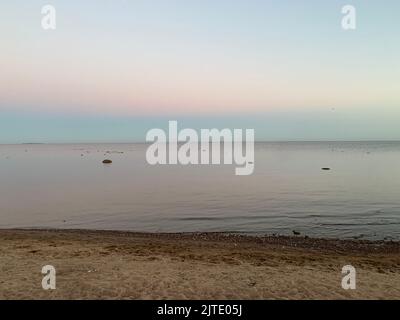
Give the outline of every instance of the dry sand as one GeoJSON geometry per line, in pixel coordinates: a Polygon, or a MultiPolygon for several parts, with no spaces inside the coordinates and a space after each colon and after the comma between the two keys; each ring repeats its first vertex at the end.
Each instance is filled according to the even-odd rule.
{"type": "Polygon", "coordinates": [[[345,241],[282,237],[250,237],[220,234],[148,234],[100,231],[14,230],[0,230],[0,299],[235,299],[400,299],[400,243],[386,242],[345,241]],[[357,289],[348,291],[341,288],[341,267],[348,264],[357,268],[357,289]],[[41,286],[42,277],[41,268],[49,263],[57,269],[57,289],[45,291],[41,286]]]}

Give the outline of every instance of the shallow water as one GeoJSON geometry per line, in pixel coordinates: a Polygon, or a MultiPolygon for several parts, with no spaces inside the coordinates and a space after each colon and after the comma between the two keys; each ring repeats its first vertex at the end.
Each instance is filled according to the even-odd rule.
{"type": "Polygon", "coordinates": [[[219,231],[240,232],[254,234],[291,234],[294,229],[307,236],[376,239],[400,239],[400,142],[287,142],[283,143],[257,143],[255,147],[255,173],[250,176],[235,176],[234,165],[209,165],[187,166],[176,165],[152,166],[147,164],[145,156],[147,144],[40,145],[0,145],[0,228],[19,227],[33,227],[78,228],[165,232],[219,231]],[[102,165],[102,159],[113,159],[112,165],[102,165]],[[330,167],[331,171],[322,171],[322,167],[330,167]]]}

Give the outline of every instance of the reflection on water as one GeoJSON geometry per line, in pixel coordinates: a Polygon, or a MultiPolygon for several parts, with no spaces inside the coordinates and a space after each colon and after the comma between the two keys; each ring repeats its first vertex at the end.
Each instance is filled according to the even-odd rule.
{"type": "Polygon", "coordinates": [[[236,176],[232,165],[215,165],[183,166],[179,165],[151,166],[145,162],[146,144],[43,145],[0,145],[0,227],[42,227],[108,229],[157,232],[220,231],[241,232],[255,234],[290,234],[295,230],[309,236],[376,239],[400,239],[400,142],[288,142],[284,143],[257,143],[255,149],[255,173],[250,176],[236,176]],[[102,164],[103,159],[110,159],[114,162],[110,165],[102,164]],[[320,170],[329,166],[330,171],[320,170]]]}

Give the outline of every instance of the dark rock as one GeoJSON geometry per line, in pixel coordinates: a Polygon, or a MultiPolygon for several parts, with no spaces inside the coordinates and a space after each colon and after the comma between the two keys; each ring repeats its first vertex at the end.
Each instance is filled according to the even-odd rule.
{"type": "Polygon", "coordinates": [[[324,167],[325,168],[321,168],[323,169],[321,170],[328,171],[332,169],[328,167],[324,167]]]}
{"type": "Polygon", "coordinates": [[[105,164],[110,164],[113,162],[111,160],[107,159],[105,159],[105,161],[104,159],[102,163],[105,164]]]}

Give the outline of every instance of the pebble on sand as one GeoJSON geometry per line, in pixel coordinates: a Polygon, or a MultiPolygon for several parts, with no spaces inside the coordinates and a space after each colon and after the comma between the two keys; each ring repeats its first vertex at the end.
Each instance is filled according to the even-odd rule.
{"type": "Polygon", "coordinates": [[[105,161],[104,159],[102,163],[105,164],[110,164],[113,162],[111,160],[107,159],[105,159],[105,161]]]}

